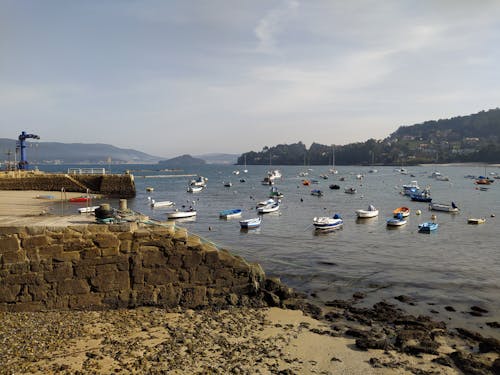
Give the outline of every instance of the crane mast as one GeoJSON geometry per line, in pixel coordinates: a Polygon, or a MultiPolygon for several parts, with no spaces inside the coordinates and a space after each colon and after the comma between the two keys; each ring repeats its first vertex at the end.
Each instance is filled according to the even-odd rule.
{"type": "Polygon", "coordinates": [[[20,160],[18,164],[19,169],[22,170],[26,170],[29,163],[28,162],[26,156],[26,139],[39,139],[41,138],[37,135],[33,134],[28,134],[24,131],[22,131],[18,138],[18,142],[17,147],[20,151],[20,160]]]}

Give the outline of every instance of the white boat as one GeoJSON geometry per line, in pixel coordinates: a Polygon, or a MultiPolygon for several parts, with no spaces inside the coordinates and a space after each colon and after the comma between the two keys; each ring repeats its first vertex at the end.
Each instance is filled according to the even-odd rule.
{"type": "Polygon", "coordinates": [[[432,210],[439,211],[454,213],[455,213],[459,212],[459,208],[456,206],[454,202],[451,202],[451,204],[447,204],[431,202],[428,207],[432,210]]]}
{"type": "Polygon", "coordinates": [[[183,211],[177,210],[170,212],[167,213],[167,218],[170,219],[184,218],[193,217],[197,215],[197,213],[196,211],[192,209],[187,209],[189,210],[183,211]]]}
{"type": "Polygon", "coordinates": [[[363,210],[363,209],[356,210],[356,214],[358,218],[372,218],[378,216],[379,212],[380,211],[373,206],[374,205],[369,205],[367,210],[363,210]]]}
{"type": "Polygon", "coordinates": [[[256,206],[256,208],[263,207],[274,203],[275,201],[275,199],[271,198],[269,199],[268,199],[264,201],[258,202],[256,206]]]}
{"type": "Polygon", "coordinates": [[[198,175],[195,179],[191,180],[189,184],[191,186],[198,186],[205,187],[208,180],[208,179],[202,176],[198,175]]]}
{"type": "Polygon", "coordinates": [[[468,218],[467,221],[468,224],[481,224],[485,223],[486,219],[484,218],[468,218]]]}
{"type": "Polygon", "coordinates": [[[150,205],[152,208],[165,207],[166,207],[174,205],[174,202],[170,201],[155,201],[154,199],[152,200],[151,201],[150,205]]]}
{"type": "Polygon", "coordinates": [[[316,230],[329,230],[338,229],[342,227],[343,225],[343,221],[340,215],[336,214],[332,217],[314,217],[313,220],[313,224],[316,230]]]}
{"type": "Polygon", "coordinates": [[[355,194],[356,192],[356,188],[352,187],[349,187],[345,189],[344,192],[348,194],[355,194]]]}
{"type": "Polygon", "coordinates": [[[387,219],[387,226],[402,226],[406,224],[407,222],[407,220],[402,217],[404,216],[400,213],[395,217],[387,219]]]}
{"type": "Polygon", "coordinates": [[[410,182],[410,183],[402,185],[403,193],[405,195],[410,196],[418,191],[420,188],[417,181],[415,180],[414,180],[410,182]]]}
{"type": "Polygon", "coordinates": [[[242,229],[250,229],[259,227],[261,225],[261,221],[262,221],[260,217],[256,217],[258,218],[254,218],[243,220],[239,222],[242,229]]]}
{"type": "Polygon", "coordinates": [[[259,207],[257,209],[258,213],[263,213],[261,214],[274,212],[278,210],[280,206],[279,202],[274,201],[274,202],[269,204],[265,206],[259,207]]]}
{"type": "Polygon", "coordinates": [[[187,189],[187,192],[194,193],[199,192],[203,190],[203,186],[190,185],[187,189]]]}
{"type": "Polygon", "coordinates": [[[229,210],[224,210],[219,212],[219,217],[227,219],[236,217],[241,216],[242,212],[242,210],[240,209],[227,209],[229,210]]]}
{"type": "Polygon", "coordinates": [[[86,207],[78,208],[78,212],[81,213],[87,213],[94,212],[100,206],[88,206],[90,207],[86,207]]]}
{"type": "Polygon", "coordinates": [[[232,172],[234,175],[239,175],[240,171],[238,170],[236,170],[232,172]]]}
{"type": "Polygon", "coordinates": [[[223,185],[226,187],[232,187],[232,183],[229,181],[225,182],[223,182],[223,185]]]}

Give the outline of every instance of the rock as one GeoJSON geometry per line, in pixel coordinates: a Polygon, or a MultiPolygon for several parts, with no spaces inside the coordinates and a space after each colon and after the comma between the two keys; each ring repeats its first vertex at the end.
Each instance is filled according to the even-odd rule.
{"type": "Polygon", "coordinates": [[[445,310],[451,312],[455,312],[456,310],[454,307],[450,306],[445,306],[445,310]]]}
{"type": "Polygon", "coordinates": [[[488,310],[485,309],[478,306],[472,306],[471,309],[472,311],[477,312],[483,314],[488,313],[488,310]]]}
{"type": "Polygon", "coordinates": [[[477,356],[472,354],[467,354],[463,352],[459,351],[455,351],[449,355],[456,367],[457,367],[466,374],[471,375],[492,375],[488,368],[483,362],[479,360],[477,356]]]}
{"type": "Polygon", "coordinates": [[[495,321],[493,322],[486,322],[486,326],[487,325],[492,328],[500,328],[500,323],[495,321]]]}
{"type": "Polygon", "coordinates": [[[411,297],[406,295],[400,295],[393,298],[401,302],[406,303],[413,303],[415,302],[414,298],[411,297]]]}

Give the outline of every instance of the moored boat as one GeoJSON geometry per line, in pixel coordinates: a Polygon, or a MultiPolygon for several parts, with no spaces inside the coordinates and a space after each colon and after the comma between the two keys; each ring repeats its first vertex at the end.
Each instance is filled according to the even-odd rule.
{"type": "Polygon", "coordinates": [[[405,195],[409,196],[412,194],[416,193],[420,188],[417,181],[415,180],[414,180],[410,182],[410,183],[402,185],[402,189],[403,189],[402,193],[405,195]]]}
{"type": "Polygon", "coordinates": [[[167,218],[170,219],[184,218],[193,217],[197,215],[197,213],[193,208],[184,211],[178,210],[177,210],[170,212],[167,213],[167,218]]]}
{"type": "Polygon", "coordinates": [[[91,197],[85,197],[81,196],[83,197],[74,197],[69,199],[69,202],[75,203],[82,202],[86,202],[91,200],[91,197]]]}
{"type": "Polygon", "coordinates": [[[468,218],[467,221],[468,224],[481,224],[485,223],[486,219],[484,218],[468,218]]]}
{"type": "Polygon", "coordinates": [[[254,218],[243,220],[239,222],[242,229],[250,229],[259,227],[261,225],[261,221],[262,221],[260,217],[256,217],[258,218],[254,218]]]}
{"type": "Polygon", "coordinates": [[[164,201],[159,201],[151,200],[150,206],[153,208],[164,207],[166,207],[174,205],[174,202],[168,200],[164,201]]]}
{"type": "Polygon", "coordinates": [[[280,206],[279,202],[275,201],[272,201],[274,202],[257,208],[258,213],[263,213],[261,214],[274,212],[278,210],[280,206]]]}
{"type": "Polygon", "coordinates": [[[90,207],[86,207],[78,208],[78,212],[81,213],[88,213],[93,212],[98,208],[101,206],[88,206],[90,207]]]}
{"type": "Polygon", "coordinates": [[[311,195],[317,196],[320,197],[324,194],[323,193],[320,189],[315,189],[311,190],[311,195]]]}
{"type": "Polygon", "coordinates": [[[283,193],[280,192],[277,187],[273,186],[272,188],[271,186],[269,197],[272,198],[277,198],[279,199],[284,197],[283,193]]]}
{"type": "Polygon", "coordinates": [[[419,190],[415,192],[410,194],[410,197],[412,201],[423,202],[429,203],[432,202],[432,199],[430,195],[430,193],[427,189],[425,190],[419,190]]]}
{"type": "Polygon", "coordinates": [[[432,210],[439,211],[454,213],[460,212],[459,211],[459,209],[454,202],[451,202],[451,204],[447,204],[431,202],[428,207],[432,210]]]}
{"type": "Polygon", "coordinates": [[[219,217],[222,218],[228,219],[231,218],[241,216],[242,212],[242,210],[240,209],[227,209],[229,210],[224,210],[219,212],[219,217]]]}
{"type": "Polygon", "coordinates": [[[355,211],[358,218],[372,218],[378,216],[379,212],[379,210],[374,207],[374,206],[370,204],[366,210],[360,209],[355,211]]]}
{"type": "Polygon", "coordinates": [[[349,187],[345,189],[344,192],[348,194],[355,194],[356,192],[356,188],[352,187],[349,187]]]}
{"type": "Polygon", "coordinates": [[[403,218],[409,216],[410,212],[410,210],[408,207],[402,206],[403,207],[399,207],[394,210],[393,211],[393,216],[396,217],[397,217],[398,214],[401,214],[403,218]]]}
{"type": "Polygon", "coordinates": [[[407,220],[403,217],[402,213],[398,213],[395,217],[387,219],[387,226],[394,227],[402,226],[406,224],[407,222],[407,220]]]}
{"type": "Polygon", "coordinates": [[[418,228],[419,232],[424,233],[429,233],[438,229],[438,223],[432,222],[425,222],[420,224],[419,223],[418,228]]]}
{"type": "Polygon", "coordinates": [[[313,220],[313,224],[315,228],[315,230],[332,230],[341,228],[343,225],[343,220],[339,214],[336,214],[332,217],[314,217],[313,220]]]}
{"type": "Polygon", "coordinates": [[[331,184],[330,183],[329,188],[333,190],[337,190],[340,189],[340,186],[336,184],[331,184]]]}
{"type": "Polygon", "coordinates": [[[187,187],[187,192],[193,193],[200,192],[202,191],[204,187],[202,186],[195,185],[191,185],[187,187]]]}

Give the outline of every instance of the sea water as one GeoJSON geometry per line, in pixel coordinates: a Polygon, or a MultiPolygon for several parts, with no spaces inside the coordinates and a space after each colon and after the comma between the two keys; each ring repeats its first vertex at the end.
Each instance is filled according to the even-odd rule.
{"type": "MultiPolygon", "coordinates": [[[[391,167],[377,167],[379,173],[369,173],[369,167],[338,166],[338,174],[329,174],[329,166],[312,166],[305,177],[298,174],[305,169],[301,166],[247,166],[249,173],[243,173],[241,166],[208,165],[177,171],[160,170],[157,165],[110,166],[113,173],[121,173],[128,169],[135,177],[137,197],[128,201],[128,207],[159,220],[166,220],[166,213],[170,208],[149,208],[150,199],[175,201],[177,208],[193,206],[198,212],[195,220],[177,223],[190,231],[252,262],[260,263],[268,275],[280,277],[282,281],[321,303],[333,299],[348,299],[356,292],[366,293],[363,305],[370,305],[383,299],[399,305],[411,313],[431,315],[436,319],[445,321],[452,327],[461,326],[475,329],[485,334],[500,337],[499,329],[490,329],[485,323],[500,320],[500,179],[488,186],[488,191],[481,191],[467,175],[481,175],[500,172],[498,167],[458,166],[423,166],[407,167],[408,174],[402,174],[391,167]],[[219,219],[219,211],[234,208],[243,209],[242,219],[257,217],[256,203],[268,198],[270,187],[260,183],[270,168],[280,170],[284,176],[274,184],[284,194],[279,212],[265,214],[260,229],[241,231],[238,219],[219,219]],[[459,215],[428,210],[428,203],[414,202],[401,193],[401,186],[416,179],[421,188],[430,188],[433,201],[449,204],[453,201],[460,209],[459,215]],[[311,225],[314,216],[333,216],[336,212],[344,218],[343,229],[327,233],[317,233],[311,225]],[[391,229],[386,226],[386,219],[392,216],[392,211],[399,206],[409,206],[411,213],[405,226],[391,229]],[[200,193],[188,193],[187,188],[191,175],[208,177],[207,187],[200,193]],[[378,218],[357,220],[355,210],[367,208],[370,203],[380,210],[378,218]],[[434,214],[439,227],[435,233],[423,234],[418,232],[418,224],[430,220],[434,214]],[[476,305],[490,311],[482,317],[472,317],[470,307],[476,305]],[[394,296],[405,295],[414,298],[414,306],[399,303],[394,296]],[[478,225],[467,224],[467,217],[486,217],[486,223],[478,225]],[[430,177],[437,170],[450,181],[440,181],[430,177]],[[324,194],[320,197],[310,195],[311,189],[321,189],[324,194]],[[357,194],[344,194],[346,187],[356,187],[357,194]],[[318,184],[302,185],[302,179],[318,180],[318,184]],[[329,189],[330,184],[340,185],[340,190],[329,189]],[[453,306],[456,312],[447,311],[444,306],[453,306]],[[233,182],[230,188],[222,184],[228,181],[233,182]],[[146,191],[146,187],[155,188],[152,192],[146,191]],[[329,179],[319,178],[324,173],[329,179]]],[[[118,200],[111,205],[118,208],[118,200]]],[[[61,166],[53,169],[66,170],[61,166]]]]}

